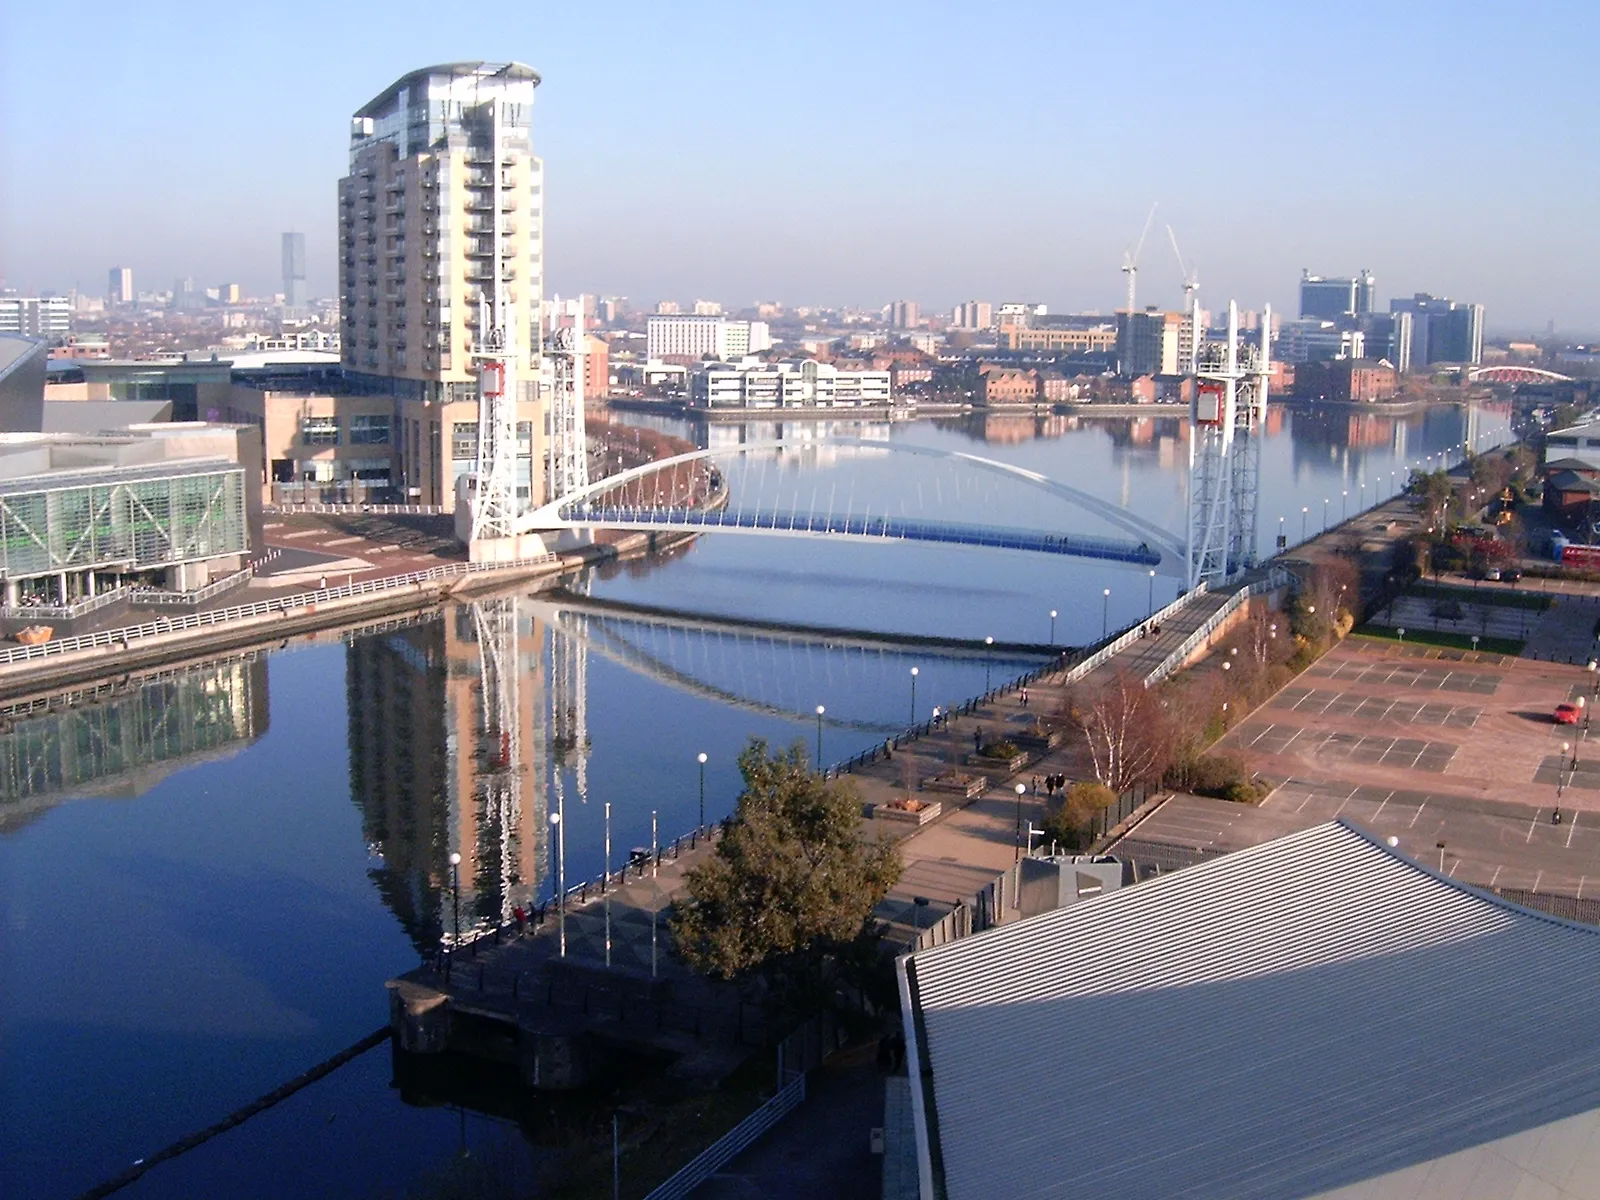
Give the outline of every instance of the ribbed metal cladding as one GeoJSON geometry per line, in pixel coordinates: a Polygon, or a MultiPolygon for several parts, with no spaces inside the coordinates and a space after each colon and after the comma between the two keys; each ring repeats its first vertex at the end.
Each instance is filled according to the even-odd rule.
{"type": "Polygon", "coordinates": [[[1600,931],[1525,910],[1452,883],[1343,823],[1333,823],[915,956],[950,1200],[1048,1196],[1279,1197],[1316,1195],[1600,1108],[1600,931]]]}

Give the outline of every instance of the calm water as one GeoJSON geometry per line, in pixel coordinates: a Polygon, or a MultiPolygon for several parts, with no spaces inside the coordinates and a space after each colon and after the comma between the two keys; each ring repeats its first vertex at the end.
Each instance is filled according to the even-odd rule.
{"type": "MultiPolygon", "coordinates": [[[[551,813],[564,813],[566,881],[598,872],[608,801],[617,851],[650,843],[652,810],[664,841],[698,821],[698,751],[706,752],[706,817],[725,815],[738,788],[733,759],[748,736],[815,747],[820,703],[824,759],[844,758],[900,727],[917,717],[1023,668],[1024,662],[852,647],[833,640],[742,634],[566,609],[544,597],[512,595],[336,644],[226,660],[176,678],[136,681],[100,703],[12,720],[0,743],[0,1197],[66,1197],[274,1087],[386,1021],[383,981],[437,942],[449,913],[449,853],[460,851],[463,924],[491,917],[555,885],[551,813]]],[[[1054,607],[1058,643],[1085,642],[1173,597],[1175,579],[1039,556],[921,546],[883,547],[722,535],[654,564],[633,564],[582,584],[596,596],[719,613],[883,630],[1047,642],[1054,607]]],[[[379,1049],[242,1128],[147,1176],[128,1196],[400,1195],[462,1143],[513,1156],[522,1142],[516,1128],[451,1109],[407,1106],[391,1085],[387,1052],[379,1049]]],[[[1505,437],[1505,412],[1444,409],[1404,419],[1293,414],[1274,409],[1262,461],[1262,537],[1270,544],[1282,515],[1293,542],[1305,506],[1308,529],[1389,491],[1389,473],[1477,433],[1486,444],[1505,437]]],[[[1110,498],[1180,531],[1187,447],[1177,421],[1005,420],[868,427],[867,434],[1012,462],[1110,498]]],[[[924,459],[816,448],[753,461],[734,482],[771,503],[801,507],[823,492],[870,512],[918,501],[916,511],[1038,527],[1109,532],[1012,483],[967,477],[924,459]]],[[[828,433],[810,426],[711,427],[713,443],[828,433]]]]}

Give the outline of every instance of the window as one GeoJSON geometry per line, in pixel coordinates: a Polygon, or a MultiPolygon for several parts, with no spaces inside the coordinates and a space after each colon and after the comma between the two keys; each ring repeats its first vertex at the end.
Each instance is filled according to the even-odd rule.
{"type": "Polygon", "coordinates": [[[337,417],[307,417],[302,420],[302,440],[305,445],[339,445],[339,421],[337,417]]]}
{"type": "Polygon", "coordinates": [[[478,448],[478,427],[476,422],[454,422],[452,428],[452,451],[451,455],[453,459],[476,459],[478,448]]]}
{"type": "Polygon", "coordinates": [[[391,436],[391,418],[386,415],[358,415],[351,418],[350,445],[375,445],[389,443],[391,436]]]}
{"type": "Polygon", "coordinates": [[[518,422],[516,427],[517,455],[523,457],[531,456],[532,436],[532,422],[518,422]]]}

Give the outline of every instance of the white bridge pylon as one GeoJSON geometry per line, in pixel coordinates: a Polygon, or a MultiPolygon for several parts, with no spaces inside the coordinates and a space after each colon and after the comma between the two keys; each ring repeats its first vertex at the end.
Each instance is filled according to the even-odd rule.
{"type": "MultiPolygon", "coordinates": [[[[635,467],[607,477],[522,514],[517,521],[517,533],[536,533],[593,528],[648,529],[669,532],[735,532],[773,536],[845,537],[860,540],[899,540],[887,523],[875,531],[835,528],[814,529],[788,521],[788,513],[773,513],[771,523],[721,524],[691,517],[681,521],[586,517],[584,506],[598,497],[682,464],[776,450],[798,453],[819,448],[858,448],[960,462],[981,470],[1021,481],[1101,519],[1136,540],[1139,545],[1127,544],[1125,561],[1143,562],[1130,556],[1142,547],[1161,573],[1182,576],[1187,572],[1188,551],[1182,540],[1169,531],[1119,505],[1026,468],[959,451],[877,439],[829,438],[805,442],[767,440],[693,451],[635,467]]],[[[1087,554],[1099,558],[1118,558],[1112,554],[1087,554]]]]}

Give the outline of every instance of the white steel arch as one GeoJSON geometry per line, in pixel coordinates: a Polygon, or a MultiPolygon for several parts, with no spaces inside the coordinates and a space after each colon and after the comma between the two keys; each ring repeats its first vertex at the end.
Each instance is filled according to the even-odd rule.
{"type": "Polygon", "coordinates": [[[772,440],[698,450],[644,464],[591,483],[523,514],[517,521],[518,534],[579,527],[593,522],[574,521],[562,514],[566,508],[676,465],[707,459],[775,449],[796,451],[818,447],[858,447],[968,463],[976,468],[1015,478],[1091,513],[1160,550],[1165,561],[1187,562],[1187,549],[1181,540],[1164,528],[1120,506],[1085,491],[1063,484],[1035,471],[964,452],[877,439],[833,438],[801,443],[772,440]]]}

